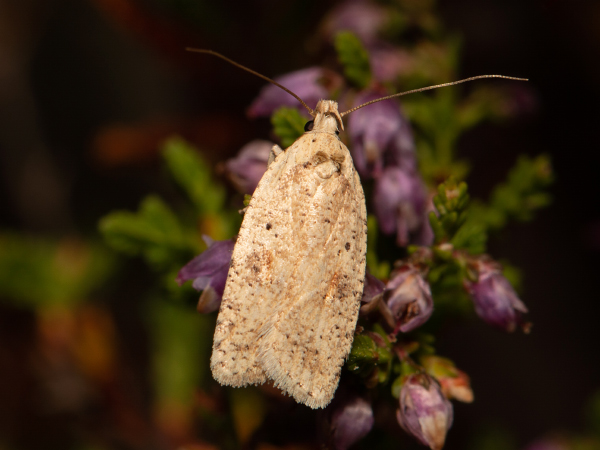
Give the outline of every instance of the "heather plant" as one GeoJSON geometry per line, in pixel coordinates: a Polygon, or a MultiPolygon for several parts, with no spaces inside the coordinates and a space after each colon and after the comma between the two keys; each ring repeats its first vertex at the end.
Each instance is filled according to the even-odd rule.
{"type": "MultiPolygon", "coordinates": [[[[545,190],[552,180],[552,170],[547,156],[520,157],[504,181],[494,188],[489,200],[471,199],[466,182],[471,166],[455,154],[459,136],[483,121],[506,119],[517,116],[528,107],[528,88],[486,79],[471,86],[466,97],[461,87],[445,88],[433,92],[382,101],[352,113],[340,138],[347,143],[367,194],[368,226],[368,273],[354,342],[334,401],[323,413],[322,443],[335,449],[346,449],[378,427],[376,410],[394,410],[397,424],[419,442],[435,450],[443,447],[454,418],[452,401],[471,402],[474,396],[468,375],[453,362],[450,355],[439,355],[434,347],[437,332],[446,320],[477,317],[500,330],[529,332],[528,310],[518,293],[518,270],[485,253],[489,235],[498,233],[511,221],[527,221],[551,200],[545,190]]],[[[154,300],[151,307],[156,333],[155,380],[158,402],[188,405],[200,388],[206,398],[203,404],[207,415],[219,411],[213,420],[207,419],[214,441],[226,447],[232,446],[229,431],[232,427],[241,446],[266,433],[265,418],[278,408],[272,404],[285,401],[271,388],[217,389],[210,381],[208,358],[213,327],[225,283],[229,262],[244,205],[243,195],[251,195],[267,166],[271,142],[260,136],[223,165],[226,177],[239,194],[229,197],[221,179],[217,179],[199,149],[175,136],[164,143],[162,155],[168,172],[188,200],[174,208],[157,196],[147,196],[136,212],[114,211],[102,219],[99,227],[110,247],[125,254],[141,256],[156,275],[156,288],[163,300],[154,300]],[[228,420],[213,404],[225,396],[228,420]],[[190,297],[197,300],[197,313],[188,307],[190,297]]],[[[445,33],[429,5],[406,7],[383,3],[344,2],[322,23],[321,45],[337,59],[275,78],[313,106],[319,98],[336,99],[342,111],[390,93],[458,79],[460,42],[445,33]]],[[[273,128],[271,139],[285,148],[303,133],[310,118],[291,96],[273,85],[264,86],[248,109],[250,117],[269,117],[273,128]]]]}

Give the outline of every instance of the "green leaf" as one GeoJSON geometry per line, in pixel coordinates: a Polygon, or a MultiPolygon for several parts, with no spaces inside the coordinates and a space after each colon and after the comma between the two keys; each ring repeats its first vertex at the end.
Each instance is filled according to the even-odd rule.
{"type": "Polygon", "coordinates": [[[486,227],[482,224],[473,220],[467,220],[458,230],[450,242],[453,244],[454,248],[467,250],[472,254],[480,254],[485,252],[488,236],[486,227]]]}
{"type": "Polygon", "coordinates": [[[374,339],[366,334],[356,335],[353,344],[347,363],[347,368],[354,373],[364,377],[369,376],[376,367],[380,368],[378,375],[378,382],[382,383],[387,381],[391,372],[391,364],[393,357],[392,351],[389,346],[390,343],[384,330],[376,325],[375,332],[381,336],[386,345],[378,346],[374,339]]]}
{"type": "Polygon", "coordinates": [[[178,137],[173,137],[164,143],[162,153],[168,168],[175,180],[186,193],[200,214],[216,213],[222,210],[224,205],[226,194],[224,187],[216,183],[211,176],[211,169],[207,162],[202,158],[200,152],[186,141],[178,137]]]}
{"type": "Polygon", "coordinates": [[[356,335],[354,339],[353,345],[347,361],[347,368],[352,372],[362,375],[366,375],[372,371],[379,360],[379,354],[377,346],[373,340],[368,335],[356,335]]]}
{"type": "Polygon", "coordinates": [[[191,239],[185,237],[179,222],[175,215],[161,199],[155,196],[148,196],[143,200],[137,213],[126,211],[115,211],[101,219],[99,227],[107,242],[116,250],[131,255],[142,254],[149,264],[157,269],[180,263],[183,255],[188,256],[195,253],[196,249],[191,239]]]}
{"type": "Polygon", "coordinates": [[[342,31],[337,34],[335,38],[335,48],[337,52],[339,62],[343,65],[345,77],[352,83],[361,89],[365,88],[371,81],[371,72],[368,52],[357,37],[352,32],[346,31],[342,31]]]}
{"type": "Polygon", "coordinates": [[[188,308],[158,300],[153,300],[149,305],[148,313],[149,329],[152,334],[152,358],[154,393],[157,404],[167,407],[174,405],[191,408],[194,401],[194,394],[198,387],[208,382],[210,378],[208,370],[214,324],[213,316],[198,314],[195,309],[188,308]]]}
{"type": "Polygon", "coordinates": [[[518,159],[515,167],[510,171],[507,181],[496,188],[493,192],[490,207],[505,211],[506,215],[520,221],[526,221],[531,220],[533,211],[550,204],[550,196],[541,190],[553,182],[551,163],[547,156],[541,155],[533,159],[523,155],[518,159]]]}
{"type": "Polygon", "coordinates": [[[392,384],[391,389],[392,396],[395,398],[399,398],[401,389],[404,381],[404,377],[402,376],[398,376],[394,381],[392,384]]]}
{"type": "Polygon", "coordinates": [[[33,308],[61,305],[72,305],[86,300],[92,291],[103,285],[115,269],[115,256],[103,246],[73,238],[56,240],[13,233],[1,232],[0,237],[0,299],[18,307],[33,308]]]}
{"type": "Polygon", "coordinates": [[[293,144],[304,132],[304,127],[308,119],[304,116],[295,108],[281,107],[275,111],[271,117],[271,122],[274,128],[274,133],[280,138],[282,147],[286,148],[293,144]]]}

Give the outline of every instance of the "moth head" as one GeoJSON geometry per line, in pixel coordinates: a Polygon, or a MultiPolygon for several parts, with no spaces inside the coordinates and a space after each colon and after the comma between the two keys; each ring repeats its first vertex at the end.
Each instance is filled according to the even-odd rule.
{"type": "Polygon", "coordinates": [[[315,131],[335,133],[344,129],[342,119],[338,110],[338,103],[332,100],[320,100],[317,105],[314,111],[314,122],[312,130],[315,131]]]}

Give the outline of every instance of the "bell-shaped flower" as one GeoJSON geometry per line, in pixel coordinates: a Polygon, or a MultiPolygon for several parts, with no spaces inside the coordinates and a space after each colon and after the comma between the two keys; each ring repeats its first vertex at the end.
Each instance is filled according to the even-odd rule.
{"type": "Polygon", "coordinates": [[[392,313],[396,323],[393,335],[400,331],[405,332],[410,332],[425,323],[429,318],[433,312],[433,301],[430,288],[421,271],[411,264],[407,264],[392,272],[390,281],[387,283],[385,296],[387,305],[392,313]]]}
{"type": "Polygon", "coordinates": [[[443,448],[447,432],[453,421],[453,407],[443,394],[437,381],[432,377],[423,373],[417,373],[407,377],[401,389],[399,400],[400,406],[397,412],[397,419],[402,428],[422,443],[428,446],[433,450],[439,450],[443,448]]]}
{"type": "MultiPolygon", "coordinates": [[[[330,92],[338,88],[341,83],[341,77],[330,70],[318,67],[310,67],[281,76],[273,79],[297,95],[305,101],[309,107],[314,108],[319,100],[323,99],[327,99],[331,97],[330,92]]],[[[257,98],[253,101],[248,110],[248,114],[253,117],[258,117],[269,116],[277,109],[283,106],[299,108],[301,111],[306,112],[298,100],[280,88],[272,84],[268,84],[261,89],[257,98]]]]}
{"type": "Polygon", "coordinates": [[[384,168],[382,175],[376,180],[374,194],[374,209],[382,232],[389,235],[395,234],[398,245],[405,246],[411,243],[418,245],[430,245],[433,238],[427,215],[428,198],[425,187],[417,171],[409,171],[393,166],[384,168]]]}
{"type": "Polygon", "coordinates": [[[330,442],[336,450],[346,450],[369,433],[373,426],[374,422],[374,417],[371,405],[367,400],[354,394],[349,394],[331,405],[331,414],[329,422],[328,438],[330,442]]]}
{"type": "Polygon", "coordinates": [[[227,176],[237,189],[242,193],[251,195],[253,193],[266,170],[271,149],[274,145],[272,142],[264,140],[254,140],[243,146],[235,158],[227,160],[225,164],[225,168],[227,176]]]}
{"type": "Polygon", "coordinates": [[[197,307],[199,313],[209,313],[218,310],[220,306],[230,264],[233,249],[235,244],[233,240],[215,241],[206,236],[202,236],[208,247],[204,252],[194,258],[180,270],[176,279],[177,283],[181,285],[189,280],[193,280],[192,287],[198,291],[202,291],[197,307]]]}
{"type": "Polygon", "coordinates": [[[527,332],[530,325],[524,321],[523,315],[529,311],[519,298],[508,280],[502,275],[501,266],[487,257],[481,257],[474,262],[478,277],[477,281],[466,280],[465,285],[472,298],[477,315],[490,325],[500,328],[508,332],[513,332],[519,325],[527,332]]]}
{"type": "MultiPolygon", "coordinates": [[[[348,132],[351,142],[350,146],[355,166],[363,178],[378,177],[383,171],[384,166],[392,164],[413,171],[416,165],[414,150],[414,142],[411,129],[407,120],[401,112],[398,103],[393,100],[384,100],[360,109],[350,114],[348,120],[348,132]]],[[[366,91],[356,96],[353,103],[356,106],[381,97],[381,95],[371,91],[366,91]]]]}

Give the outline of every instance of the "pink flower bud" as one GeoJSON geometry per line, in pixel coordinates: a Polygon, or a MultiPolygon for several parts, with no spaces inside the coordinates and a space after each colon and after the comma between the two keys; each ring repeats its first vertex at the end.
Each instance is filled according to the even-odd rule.
{"type": "Polygon", "coordinates": [[[475,261],[475,268],[478,274],[477,282],[466,280],[465,285],[471,296],[478,316],[489,324],[512,333],[519,324],[526,332],[530,326],[523,319],[523,314],[529,312],[508,281],[502,274],[500,265],[487,257],[482,257],[475,261]]]}
{"type": "Polygon", "coordinates": [[[393,315],[396,321],[396,325],[393,335],[400,331],[405,332],[409,332],[420,326],[428,320],[433,311],[433,301],[429,285],[423,277],[421,271],[411,264],[406,264],[393,272],[391,278],[386,287],[386,291],[387,304],[393,315]]]}
{"type": "Polygon", "coordinates": [[[408,376],[401,389],[399,398],[400,406],[397,412],[397,419],[402,428],[425,445],[429,446],[433,450],[439,450],[443,448],[447,432],[453,422],[453,407],[443,394],[439,385],[435,379],[425,373],[419,373],[408,376]]]}

